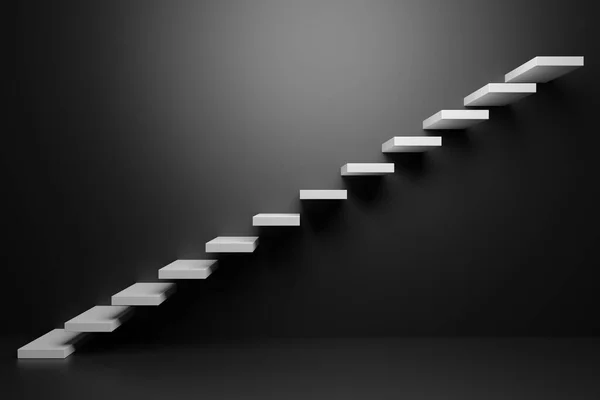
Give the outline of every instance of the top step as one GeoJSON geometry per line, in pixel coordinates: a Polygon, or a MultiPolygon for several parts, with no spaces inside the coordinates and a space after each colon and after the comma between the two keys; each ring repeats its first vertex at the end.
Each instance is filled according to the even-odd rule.
{"type": "Polygon", "coordinates": [[[544,83],[555,79],[584,65],[584,56],[564,57],[552,57],[540,56],[534,58],[505,75],[505,83],[517,83],[521,82],[534,83],[544,83]]]}

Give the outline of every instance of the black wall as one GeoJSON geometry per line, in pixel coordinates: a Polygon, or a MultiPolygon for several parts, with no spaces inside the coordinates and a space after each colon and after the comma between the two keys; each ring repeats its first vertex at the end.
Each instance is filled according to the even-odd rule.
{"type": "Polygon", "coordinates": [[[3,278],[3,334],[14,333],[32,339],[137,281],[156,279],[158,269],[176,258],[204,257],[204,243],[216,236],[252,234],[251,217],[258,212],[302,212],[302,227],[297,231],[258,232],[266,235],[255,254],[221,258],[221,268],[207,281],[182,284],[177,296],[147,316],[152,333],[137,331],[166,343],[201,342],[208,336],[599,335],[597,312],[600,282],[593,276],[599,264],[596,232],[599,221],[597,98],[599,73],[596,21],[591,2],[540,0],[431,0],[89,1],[22,1],[16,15],[16,48],[12,128],[5,131],[2,149],[5,200],[3,278]],[[421,121],[442,108],[462,108],[462,98],[488,82],[501,82],[504,74],[536,55],[585,55],[586,66],[511,107],[492,110],[490,121],[464,133],[443,133],[444,147],[421,158],[395,158],[398,173],[380,180],[342,180],[338,170],[344,163],[385,161],[379,146],[394,135],[422,135],[421,121]],[[301,207],[298,188],[347,188],[350,199],[340,207],[301,207]]]}

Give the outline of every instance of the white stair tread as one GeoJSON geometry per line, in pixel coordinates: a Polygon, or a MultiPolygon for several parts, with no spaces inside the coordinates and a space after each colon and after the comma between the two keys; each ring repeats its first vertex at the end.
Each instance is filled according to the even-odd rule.
{"type": "Polygon", "coordinates": [[[176,260],[159,270],[159,279],[204,279],[208,278],[218,265],[216,260],[176,260]]]}
{"type": "Polygon", "coordinates": [[[258,245],[258,237],[253,237],[250,236],[246,237],[218,237],[206,243],[206,253],[250,253],[254,251],[258,245]]]}
{"type": "Polygon", "coordinates": [[[150,283],[136,283],[120,292],[112,296],[112,305],[145,306],[157,306],[164,302],[175,290],[177,286],[173,283],[161,282],[154,282],[150,283]]]}
{"type": "Polygon", "coordinates": [[[54,329],[17,350],[17,355],[19,359],[33,358],[42,359],[59,359],[66,358],[75,351],[77,343],[81,341],[87,334],[75,332],[69,332],[63,329],[54,329]]]}
{"type": "Polygon", "coordinates": [[[127,306],[95,306],[65,323],[65,330],[72,332],[111,332],[118,328],[130,315],[133,309],[127,306]]]}
{"type": "Polygon", "coordinates": [[[442,145],[442,138],[438,136],[402,136],[398,137],[394,137],[382,144],[382,153],[405,152],[423,152],[442,145]]]}
{"type": "Polygon", "coordinates": [[[423,129],[441,130],[450,129],[465,129],[476,124],[489,119],[489,110],[442,110],[423,121],[423,129]]]}
{"type": "Polygon", "coordinates": [[[341,171],[341,176],[358,176],[381,175],[394,173],[394,163],[349,163],[342,166],[341,171]]]}
{"type": "Polygon", "coordinates": [[[580,67],[584,66],[584,56],[555,57],[539,56],[529,61],[505,75],[505,82],[510,83],[524,82],[535,83],[542,83],[550,81],[559,77],[580,67]]]}
{"type": "Polygon", "coordinates": [[[347,190],[300,190],[300,200],[347,200],[347,190]]]}
{"type": "Polygon", "coordinates": [[[536,83],[490,83],[466,97],[465,96],[464,103],[465,106],[502,106],[516,101],[533,93],[536,93],[536,83]]]}
{"type": "Polygon", "coordinates": [[[266,213],[261,213],[253,216],[253,226],[300,226],[300,214],[288,214],[266,213]]]}

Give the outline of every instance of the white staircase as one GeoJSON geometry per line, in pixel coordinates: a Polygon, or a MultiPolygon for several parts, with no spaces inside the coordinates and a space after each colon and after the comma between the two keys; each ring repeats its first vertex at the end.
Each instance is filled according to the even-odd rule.
{"type": "Polygon", "coordinates": [[[535,83],[543,83],[551,81],[576,69],[584,66],[584,57],[580,56],[570,57],[550,57],[538,56],[529,61],[505,75],[505,83],[518,83],[522,82],[535,83]]]}
{"type": "Polygon", "coordinates": [[[347,200],[347,190],[300,190],[300,195],[299,193],[300,200],[347,200]]]}
{"type": "Polygon", "coordinates": [[[150,283],[136,283],[116,294],[112,296],[111,305],[140,306],[157,306],[163,303],[171,295],[175,292],[176,286],[174,283],[158,282],[152,282],[150,283]]]}
{"type": "Polygon", "coordinates": [[[395,137],[382,144],[382,152],[385,153],[410,152],[424,152],[442,146],[442,138],[438,136],[402,136],[398,137],[395,137]]]}
{"type": "Polygon", "coordinates": [[[365,176],[384,175],[394,173],[394,163],[349,163],[342,166],[341,171],[341,176],[365,176]]]}
{"type": "Polygon", "coordinates": [[[520,99],[536,92],[536,83],[490,83],[468,96],[464,100],[464,106],[468,107],[491,106],[503,106],[514,102],[520,99]]]}
{"type": "Polygon", "coordinates": [[[161,280],[196,279],[207,279],[218,266],[217,260],[177,260],[160,269],[158,278],[161,280]]]}
{"type": "MultiPolygon", "coordinates": [[[[66,329],[55,329],[18,349],[17,354],[18,358],[64,358],[69,356],[88,334],[83,332],[112,332],[131,315],[132,306],[158,306],[175,292],[176,284],[167,282],[156,282],[152,283],[137,283],[112,296],[112,306],[97,306],[64,323],[66,329]]],[[[507,74],[503,84],[491,83],[464,98],[464,106],[496,106],[505,105],[536,92],[536,84],[552,80],[584,65],[584,57],[536,57],[507,74]]],[[[423,130],[441,130],[464,129],[489,119],[489,110],[443,110],[423,121],[423,130]]],[[[207,279],[217,266],[217,260],[177,260],[159,270],[159,279],[207,279]]],[[[409,152],[422,152],[441,146],[441,137],[425,136],[393,137],[382,145],[382,153],[409,152]]],[[[252,253],[258,246],[258,237],[218,237],[206,243],[206,253],[252,253]]],[[[394,163],[348,163],[341,168],[341,176],[364,176],[392,174],[394,170],[394,163]]],[[[257,214],[253,219],[253,226],[298,226],[300,222],[300,214],[257,214]]],[[[347,190],[300,190],[300,200],[347,200],[347,190]]]]}
{"type": "Polygon", "coordinates": [[[300,214],[258,214],[253,217],[253,226],[300,226],[300,214]]]}
{"type": "Polygon", "coordinates": [[[423,121],[423,130],[459,130],[466,129],[474,125],[489,119],[489,110],[442,110],[423,121]]]}
{"type": "Polygon", "coordinates": [[[112,332],[116,329],[132,315],[133,308],[126,306],[95,306],[65,323],[65,330],[71,332],[112,332]]]}
{"type": "Polygon", "coordinates": [[[206,247],[205,249],[206,253],[252,253],[258,247],[258,237],[218,237],[206,243],[206,247]]]}

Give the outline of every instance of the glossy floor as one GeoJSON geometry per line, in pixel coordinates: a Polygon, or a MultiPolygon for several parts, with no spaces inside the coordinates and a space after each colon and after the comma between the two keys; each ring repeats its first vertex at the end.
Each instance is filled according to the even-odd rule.
{"type": "Polygon", "coordinates": [[[268,339],[211,343],[198,347],[181,344],[148,344],[138,347],[98,339],[64,361],[50,361],[12,360],[4,365],[13,373],[1,375],[14,387],[15,398],[28,399],[44,395],[48,398],[75,399],[137,398],[150,399],[178,398],[231,399],[462,399],[600,399],[600,339],[544,339],[530,338],[443,339],[382,338],[384,339],[268,339]]]}

